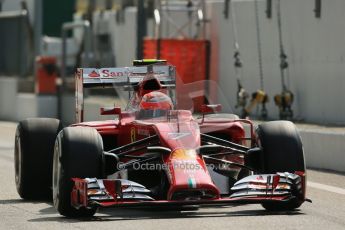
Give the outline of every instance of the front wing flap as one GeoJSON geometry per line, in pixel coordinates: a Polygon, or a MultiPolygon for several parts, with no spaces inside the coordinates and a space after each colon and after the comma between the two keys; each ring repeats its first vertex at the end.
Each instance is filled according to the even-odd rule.
{"type": "Polygon", "coordinates": [[[121,179],[104,179],[88,178],[82,179],[73,177],[74,185],[71,195],[71,200],[72,206],[76,208],[85,207],[121,207],[126,206],[131,207],[154,206],[185,205],[226,205],[275,202],[286,202],[293,200],[305,201],[305,176],[304,172],[288,173],[284,173],[270,174],[252,175],[237,181],[231,189],[232,192],[230,196],[220,198],[187,200],[155,200],[152,196],[152,192],[142,185],[132,181],[121,179]]]}

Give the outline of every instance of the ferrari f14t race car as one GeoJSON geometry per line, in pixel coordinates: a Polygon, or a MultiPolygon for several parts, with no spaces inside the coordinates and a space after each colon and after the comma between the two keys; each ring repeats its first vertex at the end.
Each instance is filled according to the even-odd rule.
{"type": "MultiPolygon", "coordinates": [[[[54,206],[60,214],[69,217],[85,217],[94,215],[98,207],[143,207],[164,206],[175,207],[213,205],[226,205],[258,203],[268,210],[292,210],[298,208],[305,201],[306,173],[302,143],[295,125],[288,121],[273,121],[260,124],[256,127],[250,120],[240,119],[234,114],[220,113],[221,108],[220,104],[203,104],[198,108],[199,114],[195,116],[190,109],[180,109],[179,103],[184,103],[188,100],[176,100],[177,96],[185,96],[196,95],[204,90],[193,90],[193,84],[186,87],[184,92],[175,89],[176,77],[175,67],[163,61],[137,61],[133,67],[96,69],[92,68],[81,68],[76,71],[76,123],[64,128],[59,120],[46,118],[39,118],[23,120],[18,125],[15,138],[15,180],[18,193],[24,199],[46,198],[52,195],[54,206]],[[114,119],[103,121],[84,122],[84,89],[110,87],[126,90],[129,98],[127,107],[100,108],[101,115],[114,115],[114,119]]],[[[207,85],[204,81],[202,88],[207,85]]]]}

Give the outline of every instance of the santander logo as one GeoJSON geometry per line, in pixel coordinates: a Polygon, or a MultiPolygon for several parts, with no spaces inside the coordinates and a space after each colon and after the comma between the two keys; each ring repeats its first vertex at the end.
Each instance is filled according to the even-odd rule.
{"type": "Polygon", "coordinates": [[[125,76],[125,73],[123,71],[115,72],[111,71],[111,69],[101,69],[99,74],[96,70],[94,70],[90,73],[87,75],[91,78],[100,78],[98,77],[104,78],[108,78],[121,77],[125,76]]]}
{"type": "Polygon", "coordinates": [[[100,76],[94,69],[88,76],[93,78],[97,77],[101,77],[100,76]]]}
{"type": "Polygon", "coordinates": [[[124,73],[122,72],[113,72],[108,69],[103,69],[101,72],[104,77],[120,77],[124,76],[124,73]]]}

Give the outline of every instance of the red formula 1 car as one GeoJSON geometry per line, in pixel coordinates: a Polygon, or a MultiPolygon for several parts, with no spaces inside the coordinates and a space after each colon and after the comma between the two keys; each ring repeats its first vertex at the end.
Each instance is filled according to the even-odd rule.
{"type": "MultiPolygon", "coordinates": [[[[60,121],[46,118],[28,119],[20,122],[17,129],[15,143],[15,177],[18,193],[23,198],[42,198],[53,194],[54,206],[61,215],[72,217],[90,216],[94,215],[98,207],[182,206],[223,205],[258,203],[268,210],[292,210],[297,208],[305,201],[306,173],[301,139],[293,123],[286,121],[274,121],[261,124],[255,129],[252,121],[239,119],[236,115],[217,113],[221,108],[220,104],[202,105],[200,118],[195,118],[190,110],[177,109],[175,86],[175,67],[160,61],[147,63],[138,61],[134,67],[98,69],[78,69],[76,73],[76,123],[63,129],[60,121]],[[130,98],[127,107],[124,111],[118,107],[101,109],[100,113],[104,115],[116,115],[116,119],[104,121],[83,122],[84,109],[83,96],[84,89],[94,87],[113,87],[129,90],[130,98]]],[[[187,86],[186,96],[193,94],[193,87],[187,86]]]]}

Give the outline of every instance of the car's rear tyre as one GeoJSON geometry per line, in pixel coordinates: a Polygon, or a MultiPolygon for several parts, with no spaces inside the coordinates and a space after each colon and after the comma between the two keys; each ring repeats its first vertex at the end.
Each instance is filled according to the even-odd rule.
{"type": "MultiPolygon", "coordinates": [[[[301,171],[305,172],[305,165],[303,148],[300,136],[294,124],[288,121],[271,121],[259,125],[257,131],[260,146],[263,152],[262,158],[263,166],[263,173],[289,172],[293,173],[297,171],[301,171]]],[[[267,210],[278,211],[282,210],[283,211],[293,210],[299,207],[304,202],[298,199],[283,203],[267,203],[262,206],[267,210]]]]}
{"type": "Polygon", "coordinates": [[[20,196],[25,199],[46,199],[51,197],[52,171],[52,164],[55,140],[57,135],[62,128],[62,125],[60,121],[56,119],[46,118],[31,118],[19,122],[16,130],[14,155],[15,167],[15,181],[17,190],[20,196]]]}
{"type": "Polygon", "coordinates": [[[103,145],[101,136],[95,129],[86,127],[69,127],[62,130],[57,137],[55,145],[53,167],[53,198],[54,206],[60,214],[69,217],[90,217],[94,215],[96,211],[96,208],[82,208],[76,209],[71,204],[71,194],[74,184],[71,178],[104,178],[104,164],[103,145]]]}

